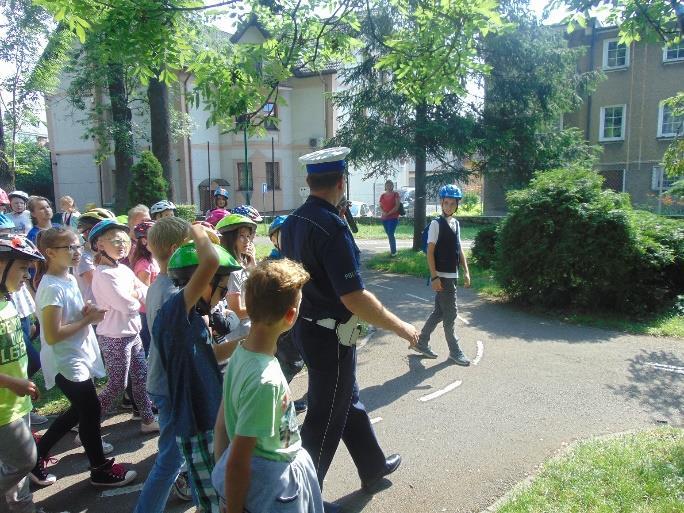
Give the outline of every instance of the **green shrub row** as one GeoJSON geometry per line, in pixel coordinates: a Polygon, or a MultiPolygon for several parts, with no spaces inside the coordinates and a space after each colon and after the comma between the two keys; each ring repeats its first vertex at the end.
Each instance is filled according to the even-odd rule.
{"type": "Polygon", "coordinates": [[[554,307],[576,307],[630,313],[638,313],[658,310],[684,292],[684,224],[680,221],[663,218],[645,211],[633,210],[627,196],[602,188],[602,177],[590,169],[560,169],[537,174],[526,189],[509,192],[507,197],[509,213],[497,228],[482,230],[474,242],[473,256],[478,265],[492,267],[500,284],[512,298],[539,306],[554,307]]]}

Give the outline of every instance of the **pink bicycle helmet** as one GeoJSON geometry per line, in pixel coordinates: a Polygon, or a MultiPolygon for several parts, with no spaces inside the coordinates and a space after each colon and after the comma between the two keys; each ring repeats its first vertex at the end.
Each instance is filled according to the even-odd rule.
{"type": "Polygon", "coordinates": [[[206,222],[210,223],[211,225],[215,227],[219,221],[231,213],[227,210],[222,208],[216,208],[209,212],[209,214],[206,219],[206,222]]]}
{"type": "Polygon", "coordinates": [[[10,201],[7,193],[2,189],[0,189],[0,205],[9,205],[10,203],[10,201]]]}

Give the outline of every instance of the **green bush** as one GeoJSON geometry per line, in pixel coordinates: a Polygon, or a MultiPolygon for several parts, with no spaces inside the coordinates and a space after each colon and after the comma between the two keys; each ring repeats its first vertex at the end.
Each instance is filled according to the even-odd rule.
{"type": "Polygon", "coordinates": [[[497,230],[496,226],[487,226],[479,231],[475,238],[471,252],[472,258],[480,267],[487,269],[492,268],[496,257],[496,246],[497,230]]]}
{"type": "Polygon", "coordinates": [[[163,170],[161,165],[154,155],[149,151],[142,152],[140,161],[131,168],[131,181],[129,184],[128,193],[129,205],[134,205],[141,204],[149,206],[163,199],[167,199],[168,195],[169,185],[167,181],[163,176],[163,170]]]}
{"type": "Polygon", "coordinates": [[[480,199],[479,195],[473,192],[468,191],[463,194],[461,204],[465,210],[470,210],[480,204],[480,199]]]}
{"type": "Polygon", "coordinates": [[[194,205],[176,205],[176,216],[184,219],[191,223],[196,220],[196,209],[194,205]]]}
{"type": "Polygon", "coordinates": [[[656,217],[640,211],[633,211],[626,195],[602,189],[602,177],[590,169],[559,169],[536,174],[526,189],[508,193],[509,214],[504,220],[497,236],[495,272],[500,283],[513,298],[541,306],[559,307],[572,306],[634,313],[659,309],[664,301],[681,293],[684,251],[684,236],[680,223],[656,217]]]}

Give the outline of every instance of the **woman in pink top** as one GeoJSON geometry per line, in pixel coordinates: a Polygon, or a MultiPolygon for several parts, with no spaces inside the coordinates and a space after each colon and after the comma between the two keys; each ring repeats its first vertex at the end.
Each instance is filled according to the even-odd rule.
{"type": "Polygon", "coordinates": [[[398,193],[394,191],[394,185],[391,180],[387,180],[385,184],[385,192],[379,197],[379,204],[383,213],[381,217],[384,229],[388,237],[390,248],[391,256],[396,256],[397,251],[396,246],[395,232],[398,224],[400,199],[398,193]]]}
{"type": "MultiPolygon", "coordinates": [[[[148,248],[147,238],[147,234],[150,228],[154,225],[154,221],[143,221],[134,227],[134,235],[136,239],[136,244],[129,256],[131,267],[135,275],[142,283],[148,287],[153,283],[159,273],[160,269],[148,248]]],[[[143,303],[140,309],[140,317],[142,326],[140,334],[142,340],[144,351],[146,356],[148,355],[151,338],[146,315],[146,309],[143,303]]]]}
{"type": "Polygon", "coordinates": [[[91,229],[89,236],[90,245],[97,253],[95,260],[96,267],[93,272],[92,291],[97,303],[108,308],[103,320],[97,326],[96,331],[109,379],[106,387],[99,396],[103,415],[109,410],[113,403],[124,391],[129,376],[132,383],[133,398],[140,411],[142,421],[141,430],[144,434],[160,430],[154,416],[151,403],[146,391],[146,382],[147,370],[145,357],[140,336],[141,324],[139,310],[144,301],[147,288],[134,274],[130,268],[118,262],[128,254],[130,247],[130,239],[127,226],[109,218],[100,222],[91,229]]]}

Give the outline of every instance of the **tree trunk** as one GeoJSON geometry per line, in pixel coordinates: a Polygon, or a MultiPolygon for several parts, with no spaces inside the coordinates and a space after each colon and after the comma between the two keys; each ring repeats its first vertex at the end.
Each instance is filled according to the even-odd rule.
{"type": "Polygon", "coordinates": [[[130,170],[133,164],[133,154],[132,113],[128,105],[128,99],[122,66],[118,64],[109,64],[108,69],[108,89],[110,98],[114,128],[114,153],[116,169],[114,176],[115,185],[114,192],[114,210],[118,213],[124,213],[128,207],[128,186],[130,179],[130,170]]]}
{"type": "Polygon", "coordinates": [[[163,171],[163,175],[169,184],[168,197],[171,201],[175,201],[175,193],[172,178],[171,156],[170,145],[170,122],[168,86],[154,77],[149,83],[147,92],[150,109],[151,135],[151,146],[152,152],[161,164],[163,171]]]}
{"type": "Polygon", "coordinates": [[[15,189],[15,179],[14,174],[10,169],[10,168],[6,152],[6,146],[2,110],[0,105],[0,187],[9,193],[15,189]]]}
{"type": "Polygon", "coordinates": [[[422,232],[425,226],[426,220],[426,154],[427,142],[424,133],[427,123],[427,104],[421,103],[416,108],[415,141],[415,189],[414,212],[414,224],[413,251],[420,251],[422,244],[422,232]]]}

